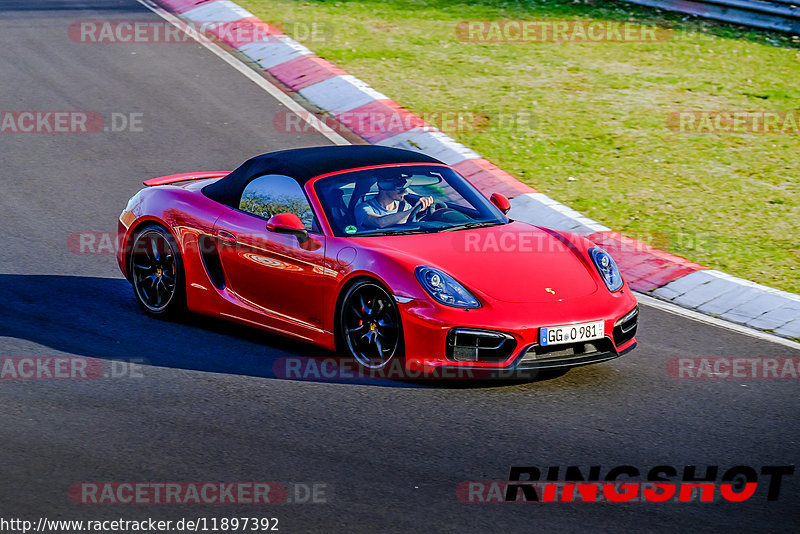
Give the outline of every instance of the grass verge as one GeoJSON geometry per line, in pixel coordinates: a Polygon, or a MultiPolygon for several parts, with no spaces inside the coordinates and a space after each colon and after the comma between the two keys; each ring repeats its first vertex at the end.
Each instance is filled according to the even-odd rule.
{"type": "Polygon", "coordinates": [[[360,78],[415,113],[430,116],[442,111],[485,113],[491,118],[533,114],[533,127],[491,125],[487,128],[456,128],[447,133],[538,190],[623,233],[702,264],[781,289],[800,294],[800,133],[685,133],[667,127],[670,113],[691,110],[726,111],[797,111],[800,100],[800,39],[649,9],[620,2],[556,0],[552,1],[478,0],[464,3],[436,0],[335,1],[236,0],[267,22],[279,23],[318,54],[360,78]],[[455,30],[460,22],[471,20],[497,21],[511,19],[637,22],[674,30],[670,39],[658,42],[532,43],[468,42],[455,30]]]}

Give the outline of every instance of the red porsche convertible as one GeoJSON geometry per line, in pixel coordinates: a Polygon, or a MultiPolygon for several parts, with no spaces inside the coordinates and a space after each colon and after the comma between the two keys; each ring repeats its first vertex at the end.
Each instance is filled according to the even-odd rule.
{"type": "Polygon", "coordinates": [[[430,373],[449,368],[509,370],[572,367],[612,359],[634,348],[638,314],[637,302],[610,255],[580,236],[508,219],[509,201],[497,193],[489,199],[442,161],[414,152],[378,146],[337,146],[287,150],[254,157],[232,172],[187,173],[152,179],[129,202],[119,218],[119,265],[144,312],[158,317],[188,310],[278,332],[349,355],[365,369],[381,369],[390,362],[402,362],[408,371],[430,373]]]}

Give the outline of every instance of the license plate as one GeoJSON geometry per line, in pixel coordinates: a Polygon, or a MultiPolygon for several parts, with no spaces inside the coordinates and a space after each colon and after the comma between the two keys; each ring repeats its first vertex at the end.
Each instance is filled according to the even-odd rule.
{"type": "Polygon", "coordinates": [[[604,321],[599,321],[569,325],[546,327],[540,328],[540,346],[553,345],[579,342],[603,338],[604,336],[604,321]]]}

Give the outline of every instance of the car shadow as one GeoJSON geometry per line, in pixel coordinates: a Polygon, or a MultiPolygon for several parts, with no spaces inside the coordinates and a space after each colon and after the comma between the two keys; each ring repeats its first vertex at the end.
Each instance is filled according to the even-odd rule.
{"type": "MultiPolygon", "coordinates": [[[[72,355],[99,359],[141,362],[150,366],[252,376],[273,379],[347,383],[386,387],[480,388],[523,383],[517,380],[418,380],[396,379],[392,374],[374,377],[359,375],[354,362],[325,349],[260,330],[213,318],[190,314],[177,321],[158,320],[145,315],[138,307],[128,282],[124,279],[57,275],[28,275],[0,274],[0,336],[27,340],[72,355]]],[[[29,354],[6,354],[1,356],[37,356],[29,354]]],[[[532,381],[545,380],[553,377],[541,376],[532,381]]]]}

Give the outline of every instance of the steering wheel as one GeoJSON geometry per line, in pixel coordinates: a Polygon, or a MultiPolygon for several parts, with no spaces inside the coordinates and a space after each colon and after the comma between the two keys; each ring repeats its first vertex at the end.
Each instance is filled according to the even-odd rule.
{"type": "Polygon", "coordinates": [[[419,216],[421,209],[421,204],[417,204],[411,211],[408,216],[406,220],[406,224],[417,222],[418,222],[419,216]]]}
{"type": "Polygon", "coordinates": [[[417,204],[411,211],[407,220],[408,223],[414,222],[418,222],[424,220],[434,213],[438,209],[442,208],[446,208],[446,203],[439,201],[434,201],[426,210],[421,210],[421,205],[417,204]]]}
{"type": "Polygon", "coordinates": [[[439,201],[435,201],[425,210],[418,215],[417,221],[424,221],[432,218],[433,214],[441,212],[439,211],[448,209],[446,203],[439,201]]]}

